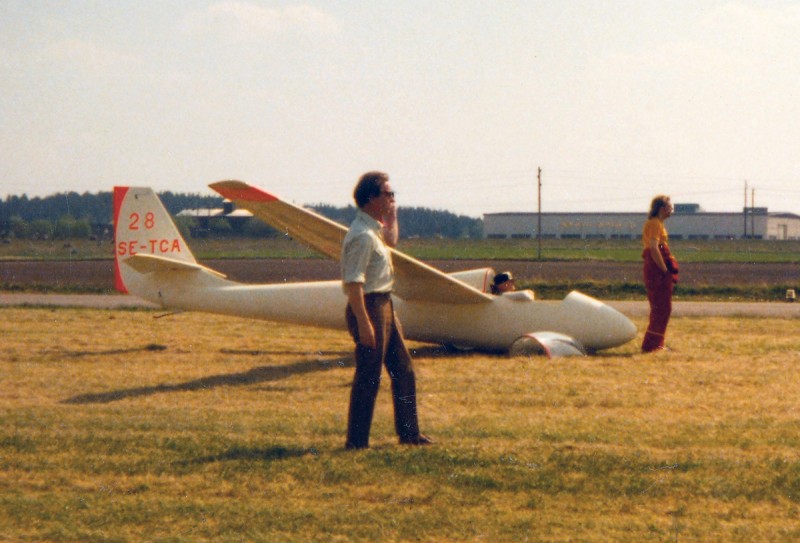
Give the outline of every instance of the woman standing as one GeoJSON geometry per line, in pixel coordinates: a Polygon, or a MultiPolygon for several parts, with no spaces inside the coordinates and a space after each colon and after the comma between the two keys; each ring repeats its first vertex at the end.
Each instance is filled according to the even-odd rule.
{"type": "Polygon", "coordinates": [[[659,195],[652,200],[648,220],[644,223],[642,239],[644,267],[643,271],[650,309],[649,325],[642,344],[642,352],[650,352],[664,349],[665,333],[671,313],[671,302],[674,285],[678,279],[678,263],[671,255],[668,245],[668,234],[663,222],[671,216],[673,209],[669,196],[659,195]]]}

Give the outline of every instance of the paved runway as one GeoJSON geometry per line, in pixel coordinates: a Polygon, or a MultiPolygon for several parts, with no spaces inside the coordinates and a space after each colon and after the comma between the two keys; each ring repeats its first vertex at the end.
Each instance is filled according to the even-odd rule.
{"type": "Polygon", "coordinates": [[[138,307],[147,308],[155,308],[156,306],[133,296],[125,295],[65,294],[36,294],[0,293],[0,306],[51,306],[74,307],[85,307],[103,309],[132,308],[138,307]]]}
{"type": "MultiPolygon", "coordinates": [[[[800,303],[772,302],[755,303],[745,302],[708,302],[687,301],[674,303],[673,316],[734,316],[788,318],[800,318],[800,303]]],[[[106,309],[137,308],[153,308],[157,306],[131,296],[119,295],[34,294],[0,293],[0,306],[60,306],[83,307],[106,309]]],[[[608,305],[614,307],[624,314],[631,317],[647,316],[649,311],[647,301],[607,301],[608,305]]]]}
{"type": "MultiPolygon", "coordinates": [[[[734,316],[757,317],[786,318],[800,318],[800,304],[783,302],[779,303],[773,302],[719,302],[681,301],[673,303],[673,316],[734,316]]],[[[608,301],[607,303],[629,317],[646,316],[650,313],[647,301],[608,301]]]]}

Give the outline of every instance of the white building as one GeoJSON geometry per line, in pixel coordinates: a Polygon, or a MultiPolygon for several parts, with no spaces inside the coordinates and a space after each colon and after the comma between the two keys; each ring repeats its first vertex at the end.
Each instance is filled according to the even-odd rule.
{"type": "MultiPolygon", "coordinates": [[[[800,215],[789,213],[769,213],[767,208],[749,208],[745,212],[703,212],[697,204],[676,204],[675,212],[668,225],[670,239],[730,239],[749,238],[779,240],[800,240],[800,215]]],[[[640,239],[643,224],[647,217],[647,213],[541,213],[541,238],[616,239],[640,239]]],[[[540,218],[537,213],[518,212],[484,214],[484,238],[536,238],[540,218]]]]}

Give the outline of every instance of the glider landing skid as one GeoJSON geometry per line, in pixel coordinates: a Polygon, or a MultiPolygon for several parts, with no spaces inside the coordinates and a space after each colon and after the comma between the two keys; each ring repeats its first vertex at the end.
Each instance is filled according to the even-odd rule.
{"type": "Polygon", "coordinates": [[[544,355],[550,359],[558,357],[581,356],[587,356],[587,351],[576,339],[560,333],[543,331],[524,335],[514,341],[509,351],[509,356],[514,357],[528,357],[544,355]]]}

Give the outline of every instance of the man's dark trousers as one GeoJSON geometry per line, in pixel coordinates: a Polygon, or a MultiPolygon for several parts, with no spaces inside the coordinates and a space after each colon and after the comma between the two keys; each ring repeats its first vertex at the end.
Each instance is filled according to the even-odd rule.
{"type": "Polygon", "coordinates": [[[364,294],[366,310],[375,332],[376,348],[369,348],[359,344],[357,320],[349,304],[346,311],[346,318],[349,331],[356,344],[355,352],[356,368],[351,393],[348,419],[347,448],[364,448],[369,446],[369,434],[381,378],[382,366],[386,365],[391,381],[395,419],[395,429],[401,441],[417,437],[419,433],[416,400],[416,386],[412,358],[405,345],[401,327],[394,312],[390,293],[364,294]]]}

